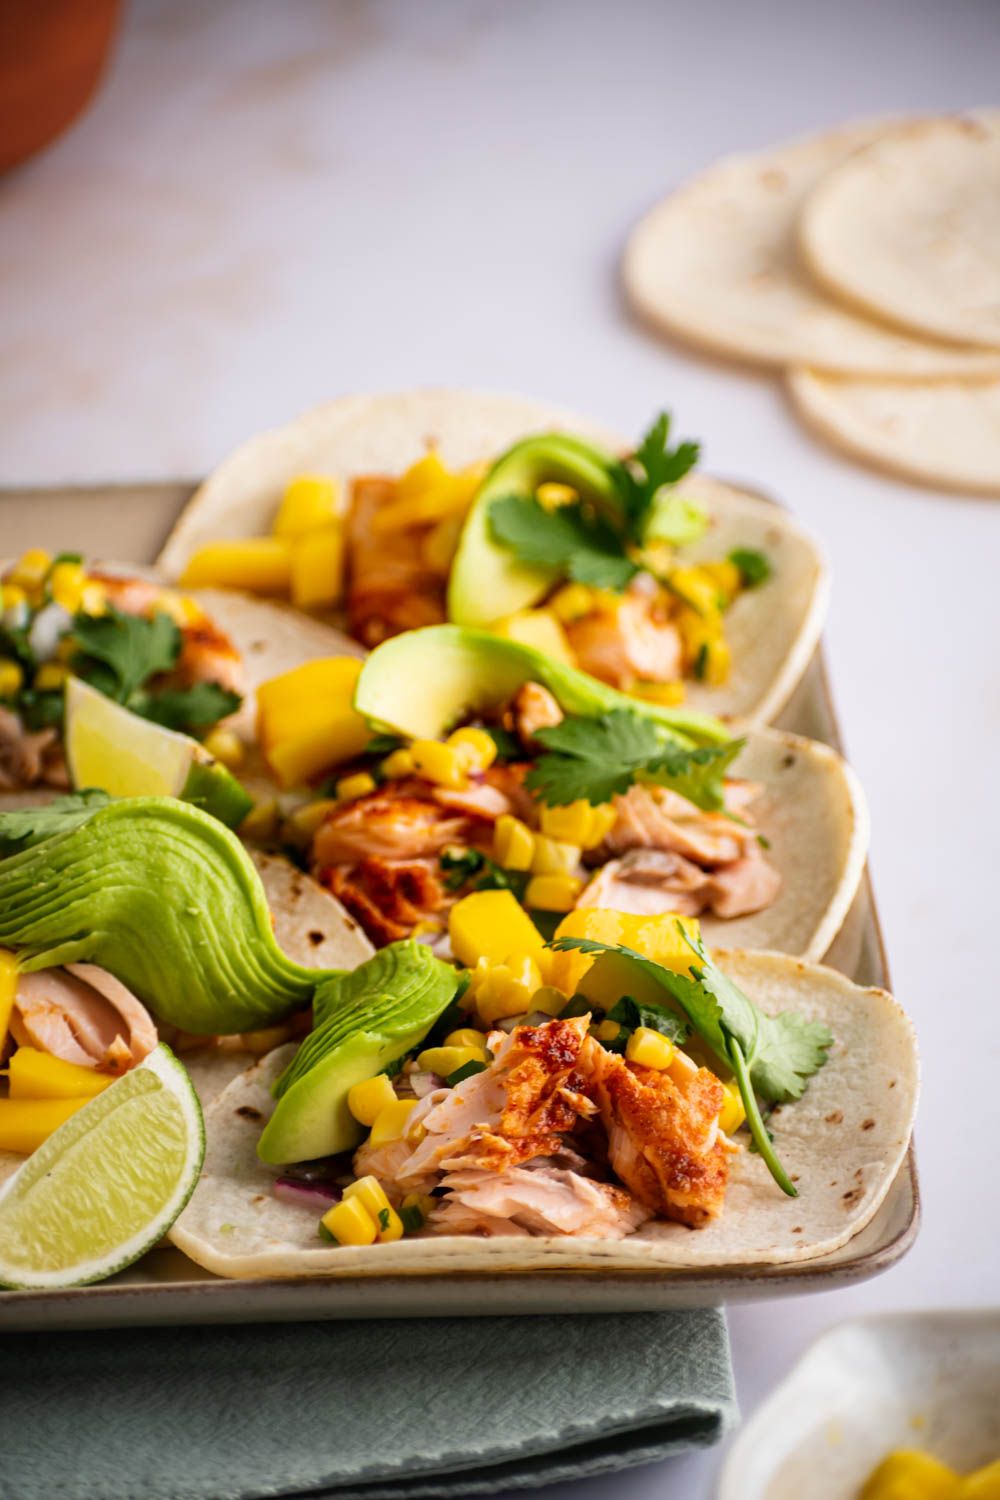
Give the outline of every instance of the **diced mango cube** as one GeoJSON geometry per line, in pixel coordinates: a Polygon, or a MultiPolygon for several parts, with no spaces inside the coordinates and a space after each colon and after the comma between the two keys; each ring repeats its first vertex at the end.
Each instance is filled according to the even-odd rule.
{"type": "Polygon", "coordinates": [[[290,591],[293,604],[302,610],[330,608],[337,604],[343,594],[344,572],[344,537],[339,523],[300,536],[293,541],[290,591]]]}
{"type": "Polygon", "coordinates": [[[350,1198],[346,1197],[336,1204],[323,1215],[320,1222],[338,1244],[348,1246],[366,1246],[375,1242],[377,1235],[377,1224],[359,1197],[350,1198]]]}
{"type": "Polygon", "coordinates": [[[372,1146],[386,1144],[406,1136],[409,1117],[416,1106],[416,1100],[394,1099],[383,1106],[372,1125],[369,1141],[372,1146]]]}
{"type": "Polygon", "coordinates": [[[577,876],[565,873],[534,875],[528,883],[525,893],[525,904],[530,907],[553,912],[567,912],[573,909],[584,884],[583,879],[577,876]]]}
{"type": "Polygon", "coordinates": [[[968,1475],[960,1482],[956,1495],[958,1500],[1000,1500],[1000,1459],[998,1459],[968,1475]]]}
{"type": "Polygon", "coordinates": [[[0,1098],[0,1149],[20,1154],[29,1154],[35,1150],[69,1117],[89,1101],[83,1096],[54,1099],[22,1099],[0,1098]]]}
{"type": "Polygon", "coordinates": [[[502,1019],[527,1013],[533,1006],[534,997],[541,987],[541,973],[535,960],[529,953],[509,957],[506,962],[492,965],[486,962],[474,974],[472,987],[480,1020],[488,1027],[502,1019]]]}
{"type": "Polygon", "coordinates": [[[510,814],[501,814],[494,826],[494,859],[503,869],[515,871],[526,871],[531,868],[535,849],[535,836],[529,827],[519,819],[510,814]]]}
{"type": "Polygon", "coordinates": [[[71,614],[75,614],[81,606],[86,579],[85,569],[80,562],[62,561],[54,564],[48,576],[48,587],[54,601],[71,614]]]}
{"type": "Polygon", "coordinates": [[[908,1500],[919,1495],[920,1500],[956,1500],[961,1493],[959,1480],[954,1471],[928,1454],[915,1450],[899,1450],[890,1454],[868,1479],[860,1494],[859,1500],[908,1500]]]}
{"type": "Polygon", "coordinates": [[[540,813],[540,824],[542,833],[553,839],[575,844],[582,847],[590,832],[591,820],[591,806],[586,800],[578,800],[561,806],[543,806],[540,813]]]}
{"type": "Polygon", "coordinates": [[[273,536],[296,538],[330,525],[337,519],[339,510],[337,481],[329,476],[310,474],[301,474],[291,479],[287,484],[272,527],[273,536]]]}
{"type": "Polygon", "coordinates": [[[410,751],[417,774],[442,787],[459,790],[468,786],[467,760],[455,745],[445,744],[437,740],[418,738],[411,743],[410,751]]]}
{"type": "Polygon", "coordinates": [[[414,774],[415,770],[414,758],[410,750],[405,747],[400,747],[391,753],[382,760],[380,767],[382,774],[391,779],[403,778],[414,774]]]}
{"type": "Polygon", "coordinates": [[[542,936],[510,890],[485,890],[472,893],[460,899],[451,909],[449,917],[449,931],[453,951],[459,962],[473,969],[481,957],[492,963],[501,963],[514,953],[536,954],[543,948],[542,936]]]}
{"type": "Polygon", "coordinates": [[[248,592],[269,596],[288,596],[291,584],[292,548],[290,539],[282,537],[251,537],[242,539],[208,543],[197,549],[188,560],[180,580],[185,587],[216,587],[242,589],[248,592]]]}
{"type": "Polygon", "coordinates": [[[265,682],[258,689],[258,731],[265,758],[282,786],[297,786],[332,765],[362,753],[371,735],[365,720],[353,708],[353,694],[361,664],[356,658],[346,656],[313,660],[265,682]]]}
{"type": "Polygon", "coordinates": [[[553,612],[545,607],[532,610],[525,610],[512,614],[497,622],[492,628],[498,634],[506,638],[534,648],[565,665],[575,666],[576,660],[561,622],[553,612]]]}
{"type": "Polygon", "coordinates": [[[634,1030],[626,1045],[626,1056],[629,1061],[661,1071],[667,1069],[673,1060],[675,1051],[674,1043],[670,1039],[651,1028],[640,1026],[634,1030]]]}
{"type": "Polygon", "coordinates": [[[9,1098],[14,1099],[62,1099],[94,1097],[113,1081],[110,1075],[62,1059],[30,1046],[21,1046],[13,1054],[9,1063],[9,1098]]]}
{"type": "Polygon", "coordinates": [[[368,1127],[373,1126],[383,1108],[395,1101],[396,1095],[391,1081],[386,1074],[380,1073],[374,1077],[355,1084],[349,1089],[347,1100],[349,1110],[356,1120],[368,1127]]]}
{"type": "Polygon", "coordinates": [[[368,795],[376,789],[376,782],[373,776],[367,772],[358,772],[342,778],[336,782],[336,795],[338,800],[345,801],[352,801],[368,795]]]}
{"type": "Polygon", "coordinates": [[[579,865],[581,850],[579,845],[565,842],[540,834],[535,837],[531,869],[533,873],[542,875],[557,874],[569,874],[575,871],[579,865]]]}

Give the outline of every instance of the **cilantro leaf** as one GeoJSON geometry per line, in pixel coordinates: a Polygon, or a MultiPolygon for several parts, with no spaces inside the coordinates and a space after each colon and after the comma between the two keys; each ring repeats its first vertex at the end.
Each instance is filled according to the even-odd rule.
{"type": "Polygon", "coordinates": [[[597,717],[567,716],[557,725],[537,730],[536,737],[548,752],[541,755],[526,776],[525,785],[549,805],[563,805],[580,799],[598,805],[626,792],[636,780],[669,786],[703,809],[716,810],[723,806],[725,773],[745,744],[741,739],[718,746],[689,749],[680,746],[655,722],[627,709],[614,709],[597,717]]]}
{"type": "Polygon", "coordinates": [[[148,618],[124,613],[112,607],[103,615],[92,616],[81,613],[75,615],[72,634],[79,649],[71,664],[76,674],[119,703],[126,704],[133,694],[152,676],[169,670],[175,665],[181,649],[181,633],[176,623],[165,613],[159,612],[148,618]]]}
{"type": "Polygon", "coordinates": [[[168,728],[187,732],[211,726],[235,711],[242,701],[240,695],[223,688],[215,682],[201,681],[186,689],[168,689],[158,693],[142,692],[133,694],[129,702],[130,709],[145,718],[168,728]]]}
{"type": "Polygon", "coordinates": [[[646,539],[646,527],[661,491],[682,479],[697,463],[700,455],[700,445],[694,442],[682,442],[671,450],[669,443],[671,420],[669,413],[661,412],[654,421],[630,460],[623,461],[615,471],[615,483],[624,508],[629,536],[639,544],[646,539]]]}
{"type": "Polygon", "coordinates": [[[753,589],[764,583],[772,574],[772,566],[767,556],[759,550],[747,548],[735,548],[728,555],[728,560],[738,568],[743,586],[747,589],[753,589]]]}
{"type": "Polygon", "coordinates": [[[690,1028],[676,1013],[664,1007],[638,1001],[631,996],[626,995],[621,997],[607,1014],[607,1019],[616,1022],[628,1031],[633,1031],[640,1026],[651,1029],[668,1038],[676,1044],[682,1043],[689,1034],[690,1028]]]}
{"type": "Polygon", "coordinates": [[[515,552],[519,560],[531,566],[542,567],[562,573],[581,583],[621,591],[640,570],[624,553],[622,541],[607,522],[596,516],[588,516],[580,504],[570,504],[549,510],[533,497],[511,495],[494,500],[489,507],[488,522],[493,537],[515,552]]]}
{"type": "Polygon", "coordinates": [[[529,877],[525,872],[507,871],[479,850],[456,847],[444,849],[439,858],[440,867],[447,872],[444,883],[447,890],[456,891],[467,885],[472,890],[504,889],[512,891],[520,901],[526,888],[529,877]]]}
{"type": "Polygon", "coordinates": [[[13,810],[0,814],[0,853],[4,856],[33,846],[57,834],[67,833],[86,822],[93,814],[113,799],[101,789],[88,789],[58,798],[45,805],[13,810]]]}
{"type": "Polygon", "coordinates": [[[671,999],[715,1058],[734,1074],[741,1096],[753,1141],[778,1185],[791,1197],[797,1193],[778,1160],[761,1116],[757,1095],[771,1103],[787,1102],[801,1097],[808,1080],[824,1063],[833,1038],[826,1025],[788,1011],[769,1017],[714,963],[701,940],[684,935],[693,955],[689,975],[678,974],[628,948],[585,939],[559,938],[553,945],[557,950],[574,949],[597,955],[612,954],[655,983],[671,999]]]}

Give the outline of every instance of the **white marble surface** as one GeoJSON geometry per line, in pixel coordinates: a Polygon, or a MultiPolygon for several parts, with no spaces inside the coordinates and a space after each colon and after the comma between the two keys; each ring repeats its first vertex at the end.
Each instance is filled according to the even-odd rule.
{"type": "MultiPolygon", "coordinates": [[[[924,1233],[910,1257],[888,1277],[846,1292],[732,1312],[731,1327],[740,1398],[748,1413],[817,1330],[870,1308],[986,1303],[996,1296],[1000,1231],[995,1153],[1000,1036],[997,954],[1000,824],[994,775],[1000,746],[1000,505],[914,490],[842,463],[797,429],[775,383],[662,346],[630,323],[616,291],[615,261],[627,226],[658,193],[717,155],[876,111],[996,103],[1000,22],[993,0],[770,0],[754,5],[637,3],[319,0],[138,0],[105,91],[78,129],[43,158],[0,184],[0,481],[198,474],[249,432],[339,391],[449,382],[522,390],[572,404],[633,432],[662,403],[705,442],[708,467],[778,493],[825,538],[836,576],[828,643],[847,739],[873,805],[874,867],[898,993],[919,1022],[926,1079],[918,1139],[925,1203],[924,1233]]],[[[718,1463],[715,1453],[576,1487],[582,1499],[709,1496],[718,1463]]]]}

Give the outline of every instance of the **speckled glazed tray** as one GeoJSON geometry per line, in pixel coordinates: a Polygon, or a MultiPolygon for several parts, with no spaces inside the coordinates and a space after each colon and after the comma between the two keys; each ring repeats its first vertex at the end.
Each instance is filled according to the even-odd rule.
{"type": "MultiPolygon", "coordinates": [[[[223,1280],[201,1269],[172,1247],[154,1250],[126,1271],[101,1285],[58,1292],[0,1292],[0,1329],[93,1328],[125,1325],[270,1321],[337,1318],[640,1311],[757,1300],[826,1290],[879,1275],[902,1257],[914,1242],[919,1224],[919,1192],[913,1145],[877,1214],[861,1232],[835,1253],[786,1266],[706,1268],[656,1273],[561,1271],[497,1276],[476,1273],[324,1279],[223,1280]]],[[[91,556],[147,563],[155,556],[194,485],[174,483],[0,491],[0,555],[12,555],[32,544],[79,550],[91,556]]],[[[870,882],[866,874],[849,916],[825,960],[861,984],[889,987],[888,970],[870,882]]],[[[820,652],[778,722],[780,726],[841,748],[841,740],[820,652]]]]}

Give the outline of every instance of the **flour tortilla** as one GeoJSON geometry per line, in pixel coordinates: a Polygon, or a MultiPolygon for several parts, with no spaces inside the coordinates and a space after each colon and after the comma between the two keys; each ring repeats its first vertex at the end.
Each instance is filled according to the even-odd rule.
{"type": "Polygon", "coordinates": [[[837,448],[876,467],[931,487],[1000,497],[1000,381],[972,385],[955,381],[916,386],[895,382],[861,382],[825,376],[815,371],[800,369],[789,372],[788,388],[794,408],[807,424],[837,448]]]}
{"type": "Polygon", "coordinates": [[[568,1269],[655,1271],[800,1262],[833,1252],[862,1230],[879,1208],[906,1154],[916,1107],[919,1071],[914,1033],[908,1017],[886,992],[857,986],[833,970],[806,965],[779,954],[735,951],[716,954],[725,970],[770,1014],[793,1008],[827,1023],[836,1037],[826,1066],[811,1080],[803,1100],[780,1109],[770,1121],[778,1153],[799,1189],[798,1199],[785,1198],[757,1155],[745,1151],[736,1160],[722,1218],[700,1232],[666,1222],[649,1225],[622,1241],[556,1237],[501,1239],[433,1235],[363,1248],[327,1246],[318,1239],[316,1212],[277,1200],[270,1189],[277,1171],[262,1164],[255,1154],[262,1125],[275,1107],[268,1088],[294,1054],[294,1045],[278,1049],[231,1083],[206,1113],[207,1147],[202,1180],[169,1237],[195,1262],[216,1274],[231,1277],[486,1273],[568,1269]]]}
{"type": "Polygon", "coordinates": [[[704,349],[741,360],[768,365],[809,364],[816,368],[861,376],[916,380],[947,377],[986,378],[1000,373],[997,354],[939,346],[899,332],[840,305],[813,282],[799,259],[796,237],[799,212],[826,175],[887,129],[887,122],[866,122],[821,136],[723,160],[657,204],[633,231],[624,254],[623,274],[626,291],[637,312],[656,327],[704,349]]]}
{"type": "Polygon", "coordinates": [[[1000,350],[1000,111],[913,122],[887,134],[830,172],[816,187],[803,207],[799,228],[800,247],[811,271],[832,294],[920,336],[1000,350]]]}
{"type": "MultiPolygon", "coordinates": [[[[228,458],[196,492],[163,550],[158,563],[168,576],[178,577],[191,553],[208,540],[267,532],[285,484],[297,472],[316,471],[336,476],[345,495],[351,478],[364,472],[400,473],[435,443],[445,463],[455,467],[494,457],[516,439],[534,431],[568,430],[624,452],[626,441],[560,409],[519,398],[458,391],[417,391],[401,395],[345,398],[314,410],[287,426],[253,438],[228,458]]],[[[719,558],[735,546],[757,547],[770,554],[775,576],[761,588],[740,596],[727,617],[727,637],[732,648],[733,669],[729,682],[719,687],[688,684],[688,700],[695,708],[752,722],[767,722],[779,712],[807,666],[818,641],[828,597],[827,571],[816,544],[780,507],[705,476],[694,475],[684,482],[683,492],[703,502],[714,522],[707,536],[685,554],[719,558]]]]}

